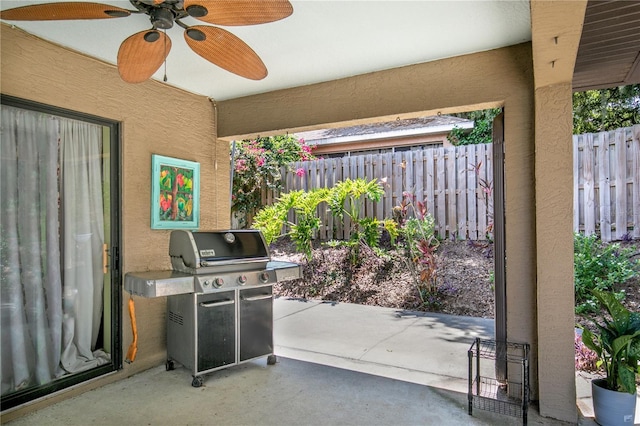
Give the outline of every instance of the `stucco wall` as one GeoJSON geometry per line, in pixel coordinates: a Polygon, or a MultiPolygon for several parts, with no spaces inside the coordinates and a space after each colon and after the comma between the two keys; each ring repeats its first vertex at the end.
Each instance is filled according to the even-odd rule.
{"type": "Polygon", "coordinates": [[[535,80],[536,176],[536,209],[538,304],[538,317],[539,389],[540,411],[542,415],[573,422],[577,420],[574,362],[574,319],[572,185],[573,176],[572,159],[572,85],[574,68],[588,1],[554,2],[535,0],[530,2],[531,12],[532,44],[535,80]]]}
{"type": "MultiPolygon", "coordinates": [[[[123,274],[130,271],[170,269],[168,250],[169,231],[150,229],[150,194],[151,154],[158,154],[200,162],[201,167],[201,229],[225,228],[229,226],[229,178],[228,143],[216,141],[214,105],[207,98],[189,93],[158,82],[150,81],[139,84],[126,84],[120,79],[115,67],[44,41],[2,23],[1,28],[1,93],[122,122],[121,153],[122,244],[123,274]]],[[[137,359],[131,364],[125,364],[123,371],[105,378],[102,382],[117,380],[165,361],[165,298],[147,299],[135,297],[139,339],[137,359]]],[[[123,293],[123,348],[125,353],[131,341],[131,328],[127,307],[128,293],[123,293]]],[[[101,384],[99,381],[83,387],[79,391],[101,384]]]]}
{"type": "Polygon", "coordinates": [[[544,330],[539,339],[539,364],[546,366],[540,377],[540,395],[546,403],[540,409],[542,415],[555,416],[576,402],[575,387],[573,380],[557,380],[569,373],[573,376],[574,366],[574,329],[565,325],[574,323],[574,301],[573,270],[566,265],[573,265],[573,226],[571,213],[573,209],[573,169],[566,164],[573,157],[573,147],[571,143],[573,124],[570,119],[572,112],[572,93],[571,82],[536,89],[536,137],[546,143],[536,150],[536,190],[538,225],[537,230],[537,240],[545,243],[538,252],[538,310],[543,314],[538,317],[538,330],[544,330]]]}
{"type": "Polygon", "coordinates": [[[532,382],[535,399],[537,395],[536,324],[536,255],[534,173],[534,135],[533,120],[534,100],[531,45],[527,43],[510,47],[358,76],[329,82],[219,102],[219,136],[266,134],[278,129],[293,132],[297,130],[354,121],[370,122],[382,117],[407,117],[476,109],[492,106],[504,106],[505,118],[505,151],[507,291],[507,335],[509,340],[532,343],[532,382]]]}

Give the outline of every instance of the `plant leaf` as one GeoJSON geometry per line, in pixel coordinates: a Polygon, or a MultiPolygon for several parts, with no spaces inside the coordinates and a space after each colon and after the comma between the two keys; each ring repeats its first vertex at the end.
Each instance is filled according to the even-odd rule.
{"type": "Polygon", "coordinates": [[[596,344],[594,340],[594,336],[591,332],[591,331],[585,328],[583,330],[582,336],[582,340],[585,346],[597,353],[600,358],[602,355],[602,348],[600,345],[596,344]]]}
{"type": "Polygon", "coordinates": [[[593,290],[593,293],[611,316],[613,321],[612,324],[618,335],[626,333],[630,322],[630,313],[616,298],[614,294],[597,290],[593,290]]]}
{"type": "Polygon", "coordinates": [[[622,364],[618,370],[618,379],[619,391],[625,392],[633,394],[635,393],[635,372],[628,367],[623,365],[622,364]]]}

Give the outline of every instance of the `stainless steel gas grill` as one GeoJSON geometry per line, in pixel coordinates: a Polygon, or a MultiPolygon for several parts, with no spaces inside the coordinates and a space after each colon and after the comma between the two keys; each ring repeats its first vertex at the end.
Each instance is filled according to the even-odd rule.
{"type": "Polygon", "coordinates": [[[273,301],[272,288],[274,282],[302,277],[302,268],[296,263],[271,261],[268,249],[261,232],[252,230],[234,230],[199,232],[177,230],[171,232],[169,250],[173,271],[130,273],[125,275],[125,289],[132,294],[147,297],[167,296],[167,369],[173,369],[176,362],[191,370],[193,377],[192,385],[197,388],[203,384],[202,375],[223,368],[266,356],[268,365],[277,362],[273,350],[273,301]]]}

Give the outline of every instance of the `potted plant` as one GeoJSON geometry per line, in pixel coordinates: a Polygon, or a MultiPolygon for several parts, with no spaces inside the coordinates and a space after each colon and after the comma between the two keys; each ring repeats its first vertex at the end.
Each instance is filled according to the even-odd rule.
{"type": "Polygon", "coordinates": [[[592,380],[592,393],[595,417],[596,422],[603,426],[616,425],[626,426],[634,424],[636,400],[636,374],[640,374],[640,312],[631,312],[622,305],[612,293],[596,290],[592,290],[594,295],[605,313],[598,321],[594,320],[597,331],[593,332],[586,328],[583,329],[582,338],[585,345],[597,353],[599,360],[599,364],[604,366],[606,378],[592,380]]]}

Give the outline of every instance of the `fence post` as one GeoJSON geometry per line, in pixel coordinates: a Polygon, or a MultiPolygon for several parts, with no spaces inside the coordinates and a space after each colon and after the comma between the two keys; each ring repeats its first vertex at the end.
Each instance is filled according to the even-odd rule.
{"type": "MultiPolygon", "coordinates": [[[[608,132],[598,134],[600,135],[598,150],[598,157],[597,161],[598,165],[599,185],[600,221],[599,220],[601,237],[602,241],[611,241],[612,237],[611,228],[612,228],[610,202],[611,193],[610,178],[610,166],[609,162],[610,150],[610,141],[608,132]]],[[[578,191],[576,186],[574,192],[578,191]]]]}
{"type": "Polygon", "coordinates": [[[631,183],[632,187],[633,217],[632,222],[633,230],[632,234],[634,238],[640,238],[640,124],[634,126],[631,128],[632,140],[631,144],[632,150],[632,181],[631,183]]]}

